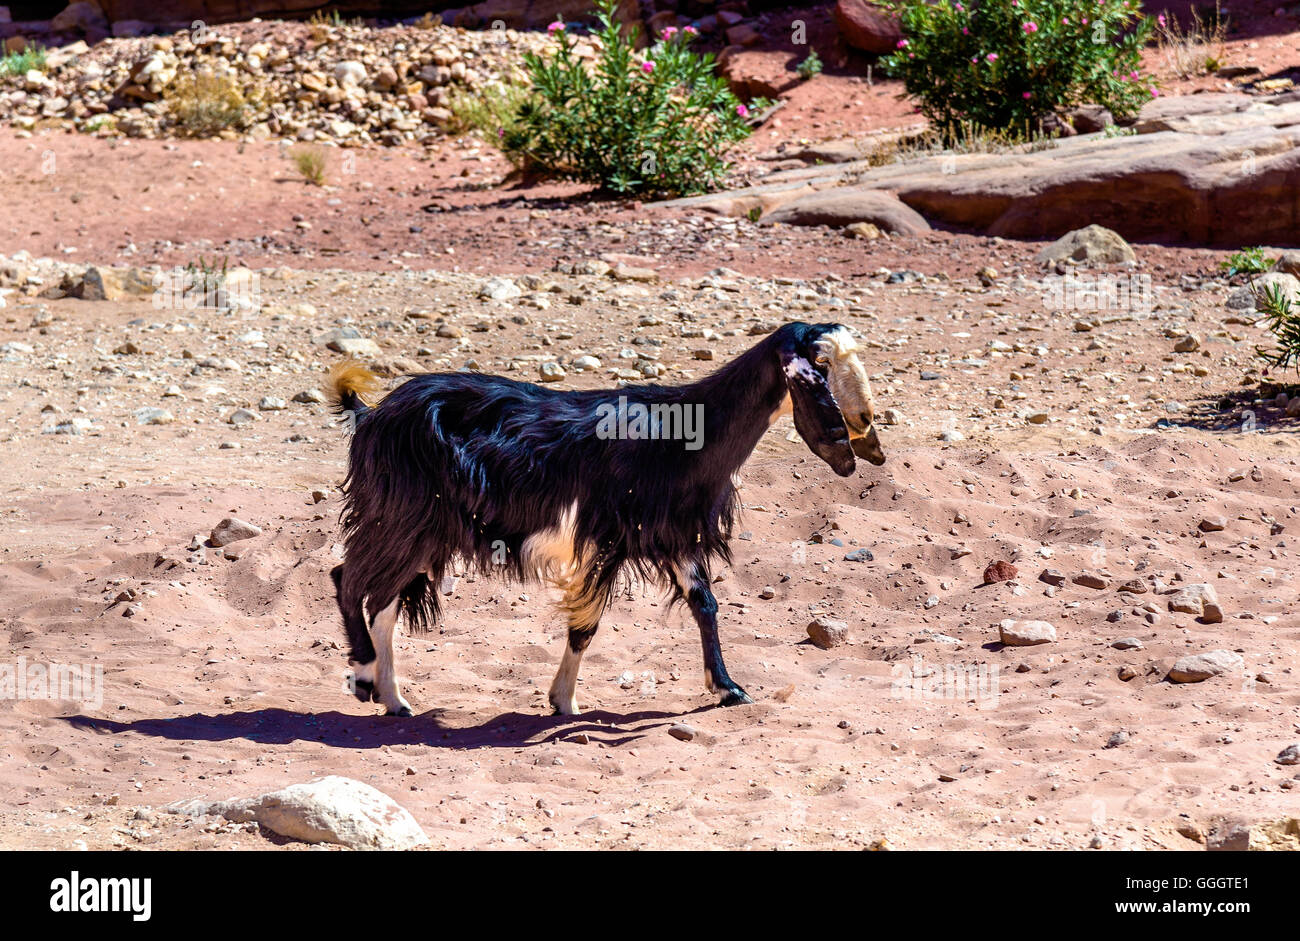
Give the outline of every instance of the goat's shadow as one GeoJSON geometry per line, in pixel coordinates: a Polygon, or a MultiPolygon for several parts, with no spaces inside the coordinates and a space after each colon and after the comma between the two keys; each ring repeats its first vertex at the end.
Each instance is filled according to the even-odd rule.
{"type": "Polygon", "coordinates": [[[277,708],[222,714],[195,713],[167,718],[149,718],[125,721],[76,715],[59,717],[73,727],[102,734],[132,733],[178,741],[217,742],[242,738],[258,744],[281,745],[296,742],[313,742],[335,748],[370,749],[399,743],[451,749],[514,748],[542,745],[583,733],[593,742],[615,745],[627,744],[686,715],[717,707],[711,704],[686,713],[648,711],[620,714],[595,709],[578,716],[547,715],[505,712],[474,726],[451,726],[441,720],[444,710],[435,709],[407,719],[377,715],[357,716],[334,711],[309,713],[277,708]]]}

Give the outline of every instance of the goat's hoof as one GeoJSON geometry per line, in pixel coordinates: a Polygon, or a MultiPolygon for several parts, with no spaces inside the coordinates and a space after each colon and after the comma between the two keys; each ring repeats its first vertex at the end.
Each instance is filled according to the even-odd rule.
{"type": "Polygon", "coordinates": [[[575,698],[571,698],[567,701],[562,701],[550,700],[553,711],[552,715],[562,715],[573,716],[580,715],[580,710],[575,698]]]}
{"type": "Polygon", "coordinates": [[[722,706],[732,706],[746,704],[751,704],[755,701],[739,686],[732,686],[724,691],[719,703],[722,706]]]}
{"type": "Polygon", "coordinates": [[[413,711],[409,705],[404,704],[398,707],[389,707],[386,712],[386,716],[408,718],[413,716],[413,711]]]}

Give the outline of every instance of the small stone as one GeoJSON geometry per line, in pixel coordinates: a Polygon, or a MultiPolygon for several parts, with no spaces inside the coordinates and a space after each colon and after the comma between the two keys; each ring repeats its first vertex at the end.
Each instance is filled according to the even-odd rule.
{"type": "Polygon", "coordinates": [[[1107,579],[1095,573],[1088,572],[1084,572],[1075,576],[1072,580],[1075,584],[1085,587],[1096,589],[1105,589],[1109,583],[1107,579]]]}
{"type": "Polygon", "coordinates": [[[1055,642],[1057,638],[1055,627],[1047,621],[1006,619],[1000,622],[999,631],[1001,642],[1009,646],[1028,646],[1055,642]]]}
{"type": "Polygon", "coordinates": [[[259,410],[268,411],[284,410],[288,407],[287,402],[282,398],[271,396],[265,396],[259,401],[258,406],[259,410]]]}
{"type": "Polygon", "coordinates": [[[159,425],[171,423],[175,420],[171,412],[165,409],[154,407],[145,407],[137,410],[135,416],[138,423],[144,425],[159,425]]]}
{"type": "Polygon", "coordinates": [[[1112,733],[1107,742],[1105,748],[1114,748],[1126,744],[1130,739],[1130,734],[1126,731],[1122,730],[1112,733]]]}
{"type": "Polygon", "coordinates": [[[262,530],[257,526],[234,517],[226,517],[211,532],[209,541],[213,547],[223,547],[234,542],[251,538],[260,535],[262,530]]]}
{"type": "Polygon", "coordinates": [[[1290,745],[1281,751],[1274,760],[1278,765],[1300,765],[1300,743],[1290,745]]]}
{"type": "Polygon", "coordinates": [[[311,389],[296,393],[293,397],[294,402],[306,404],[320,404],[326,401],[325,395],[319,389],[311,389]]]}
{"type": "Polygon", "coordinates": [[[759,595],[760,599],[769,600],[775,598],[775,589],[771,586],[764,586],[759,595]]]}
{"type": "Polygon", "coordinates": [[[495,277],[485,282],[478,290],[478,297],[499,301],[509,300],[520,297],[523,292],[515,282],[507,278],[495,277]]]}
{"type": "Polygon", "coordinates": [[[698,735],[697,730],[691,726],[685,723],[675,723],[669,727],[668,732],[672,737],[681,741],[689,742],[695,739],[698,735]]]}
{"type": "Polygon", "coordinates": [[[1067,580],[1065,574],[1057,570],[1048,568],[1039,575],[1039,580],[1050,585],[1058,587],[1063,586],[1067,580]]]}
{"type": "MultiPolygon", "coordinates": [[[[1171,596],[1168,602],[1168,608],[1170,612],[1190,614],[1199,617],[1204,616],[1207,605],[1213,605],[1217,608],[1218,602],[1217,595],[1212,585],[1208,583],[1193,583],[1187,585],[1171,596]]],[[[1222,614],[1220,610],[1219,615],[1221,621],[1222,614]]]]}
{"type": "Polygon", "coordinates": [[[336,337],[328,342],[328,347],[337,352],[352,357],[367,359],[372,359],[381,355],[382,351],[375,341],[367,338],[355,337],[336,337]]]}
{"type": "Polygon", "coordinates": [[[566,376],[566,372],[562,366],[556,362],[546,362],[539,365],[539,377],[542,382],[555,382],[562,381],[566,376]]]}
{"type": "Polygon", "coordinates": [[[1111,644],[1112,649],[1125,650],[1142,649],[1143,645],[1139,639],[1135,637],[1128,637],[1115,640],[1111,644]]]}
{"type": "Polygon", "coordinates": [[[1168,678],[1175,683],[1199,682],[1229,672],[1239,673],[1244,667],[1244,662],[1240,654],[1221,649],[1179,659],[1169,671],[1168,678]]]}
{"type": "Polygon", "coordinates": [[[234,425],[238,425],[247,424],[258,420],[258,416],[253,412],[247,409],[240,408],[236,410],[227,418],[227,422],[234,425]]]}
{"type": "Polygon", "coordinates": [[[1212,516],[1201,519],[1197,527],[1203,532],[1215,532],[1225,530],[1227,523],[1226,518],[1219,516],[1212,516]]]}
{"type": "Polygon", "coordinates": [[[1017,578],[1018,570],[1011,563],[999,560],[994,562],[987,566],[983,573],[983,580],[985,584],[1008,581],[1017,578]]]}
{"type": "Polygon", "coordinates": [[[828,649],[852,642],[852,638],[847,622],[819,616],[809,623],[807,627],[807,632],[814,645],[822,649],[828,649]]]}
{"type": "Polygon", "coordinates": [[[874,560],[874,556],[870,549],[864,548],[857,548],[843,555],[846,561],[857,562],[868,562],[874,560]]]}

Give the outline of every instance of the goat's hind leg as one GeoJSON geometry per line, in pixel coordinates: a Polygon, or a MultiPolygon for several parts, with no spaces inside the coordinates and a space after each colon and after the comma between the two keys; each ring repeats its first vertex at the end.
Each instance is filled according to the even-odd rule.
{"type": "Polygon", "coordinates": [[[702,565],[696,564],[690,566],[678,575],[678,585],[699,627],[703,650],[706,686],[711,691],[720,695],[720,705],[727,706],[752,703],[752,698],[730,678],[723,660],[718,632],[717,615],[718,608],[716,600],[710,589],[708,572],[702,565]]]}
{"type": "Polygon", "coordinates": [[[376,653],[371,636],[367,628],[363,605],[360,600],[349,599],[345,603],[344,580],[344,565],[338,565],[330,572],[336,591],[336,599],[344,622],[345,634],[349,648],[349,661],[352,671],[349,678],[349,689],[360,702],[370,702],[375,700],[374,679],[376,653]]]}
{"type": "Polygon", "coordinates": [[[400,599],[394,598],[390,603],[371,614],[370,634],[373,641],[376,655],[373,678],[374,688],[374,698],[386,707],[387,714],[392,716],[409,717],[413,715],[410,705],[401,695],[395,666],[393,642],[399,611],[400,599]]]}

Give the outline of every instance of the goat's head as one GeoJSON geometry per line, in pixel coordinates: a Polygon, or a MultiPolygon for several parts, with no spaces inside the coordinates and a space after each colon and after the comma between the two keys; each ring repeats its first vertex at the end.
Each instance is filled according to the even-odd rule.
{"type": "Polygon", "coordinates": [[[841,476],[849,476],[856,469],[855,455],[865,458],[875,466],[886,461],[874,425],[874,404],[865,370],[857,355],[857,344],[848,328],[838,324],[811,324],[794,323],[780,330],[779,349],[797,431],[811,450],[841,476]]]}

